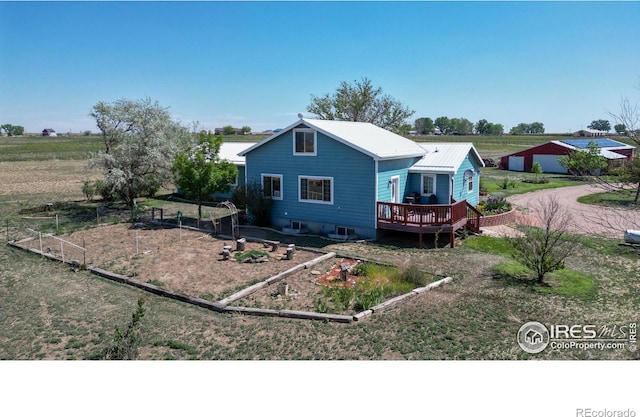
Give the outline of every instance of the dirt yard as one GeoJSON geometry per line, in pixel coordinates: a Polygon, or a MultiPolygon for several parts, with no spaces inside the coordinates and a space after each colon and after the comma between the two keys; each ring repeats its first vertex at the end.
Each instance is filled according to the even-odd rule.
{"type": "Polygon", "coordinates": [[[640,228],[640,211],[634,210],[622,209],[595,205],[583,204],[577,201],[579,197],[590,194],[605,192],[606,190],[595,185],[582,185],[543,190],[511,196],[507,198],[519,211],[519,216],[526,217],[530,215],[536,204],[551,196],[557,198],[560,204],[570,214],[572,221],[570,228],[572,232],[584,234],[601,235],[622,239],[624,230],[640,228]]]}
{"type": "MultiPolygon", "coordinates": [[[[293,260],[286,260],[286,247],[281,247],[275,252],[263,243],[246,242],[246,251],[254,250],[264,252],[269,262],[255,263],[244,263],[235,260],[236,243],[230,240],[221,240],[204,233],[185,229],[152,227],[133,228],[131,224],[116,224],[89,229],[58,237],[76,245],[86,247],[86,263],[88,267],[98,267],[145,282],[149,282],[175,292],[217,301],[235,292],[300,264],[316,258],[323,254],[297,248],[293,260]],[[221,255],[224,245],[230,245],[233,250],[228,260],[223,260],[221,255]]],[[[82,252],[72,246],[50,237],[43,237],[43,250],[59,258],[64,251],[66,260],[75,259],[83,262],[82,252]]],[[[290,298],[294,299],[303,294],[309,294],[311,289],[304,285],[311,272],[306,269],[300,278],[291,281],[290,298]]],[[[336,261],[319,264],[312,269],[323,274],[331,269],[336,261]]],[[[37,238],[23,244],[39,251],[40,242],[37,238]]],[[[318,286],[312,283],[311,287],[318,286]]]]}

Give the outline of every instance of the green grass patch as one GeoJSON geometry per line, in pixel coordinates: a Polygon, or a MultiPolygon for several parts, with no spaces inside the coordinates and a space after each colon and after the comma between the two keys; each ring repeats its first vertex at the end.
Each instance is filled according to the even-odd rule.
{"type": "Polygon", "coordinates": [[[534,281],[534,277],[532,271],[523,265],[516,261],[507,261],[499,264],[495,266],[494,273],[494,277],[498,279],[504,279],[510,281],[517,281],[533,283],[534,281]]]}
{"type": "Polygon", "coordinates": [[[492,169],[489,171],[483,169],[481,175],[483,188],[486,189],[490,197],[505,197],[539,190],[572,186],[582,184],[567,176],[545,176],[544,174],[539,177],[544,177],[548,182],[544,183],[535,183],[535,174],[527,173],[517,173],[510,171],[492,169]]]}
{"type": "Polygon", "coordinates": [[[257,250],[250,250],[248,251],[237,252],[234,256],[235,258],[238,262],[242,262],[250,258],[270,257],[269,256],[269,254],[263,251],[257,250]]]}
{"type": "Polygon", "coordinates": [[[612,191],[593,194],[582,196],[578,198],[578,202],[585,204],[600,205],[611,207],[619,207],[636,208],[640,207],[640,203],[636,203],[634,202],[636,190],[625,189],[625,190],[612,191]]]}
{"type": "Polygon", "coordinates": [[[466,246],[472,249],[480,251],[508,257],[511,257],[515,252],[508,239],[503,237],[497,237],[485,236],[479,235],[481,236],[475,236],[467,239],[462,243],[466,246]]]}
{"type": "Polygon", "coordinates": [[[594,278],[576,271],[566,268],[545,275],[545,282],[549,285],[548,287],[538,286],[534,288],[537,292],[545,294],[554,294],[568,297],[572,297],[587,300],[591,300],[595,298],[597,294],[597,287],[594,278]]]}
{"type": "Polygon", "coordinates": [[[585,300],[591,300],[595,298],[597,294],[597,287],[594,278],[577,271],[566,268],[545,275],[544,285],[538,285],[535,281],[535,274],[528,268],[516,261],[506,261],[495,266],[494,273],[494,278],[503,280],[512,283],[529,285],[536,292],[542,294],[552,294],[585,300]]]}

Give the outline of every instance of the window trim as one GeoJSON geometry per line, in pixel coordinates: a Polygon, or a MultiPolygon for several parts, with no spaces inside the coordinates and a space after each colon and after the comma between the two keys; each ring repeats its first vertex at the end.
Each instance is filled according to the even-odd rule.
{"type": "Polygon", "coordinates": [[[422,174],[421,177],[420,194],[423,196],[427,196],[436,195],[436,190],[437,190],[436,186],[437,176],[436,174],[422,174]],[[424,187],[425,177],[431,177],[433,180],[433,192],[431,193],[424,193],[424,187]]]}
{"type": "Polygon", "coordinates": [[[293,130],[293,138],[292,142],[293,148],[293,156],[317,156],[317,133],[314,129],[306,128],[298,128],[293,130]],[[313,140],[314,152],[296,152],[296,132],[313,133],[313,140]]]}
{"type": "Polygon", "coordinates": [[[278,197],[272,195],[269,197],[275,200],[283,200],[283,176],[282,174],[278,174],[262,173],[261,176],[261,185],[264,189],[264,178],[266,177],[279,178],[280,182],[280,196],[278,197]]]}
{"type": "Polygon", "coordinates": [[[330,205],[334,205],[334,177],[322,176],[298,175],[298,202],[305,203],[309,203],[330,205]],[[302,199],[302,179],[311,180],[330,180],[330,201],[319,200],[307,199],[302,199]]]}
{"type": "Polygon", "coordinates": [[[474,190],[474,178],[475,174],[469,177],[468,178],[467,183],[467,187],[468,193],[472,193],[474,190]]]}

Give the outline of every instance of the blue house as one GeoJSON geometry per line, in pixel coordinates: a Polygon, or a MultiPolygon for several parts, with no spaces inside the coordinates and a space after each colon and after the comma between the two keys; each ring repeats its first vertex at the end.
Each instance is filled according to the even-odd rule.
{"type": "Polygon", "coordinates": [[[375,238],[379,229],[401,230],[419,233],[421,242],[423,233],[448,232],[452,234],[458,229],[466,226],[468,206],[477,204],[479,199],[479,170],[484,163],[471,143],[431,143],[422,145],[369,123],[307,119],[300,120],[237,154],[245,159],[245,181],[261,183],[265,195],[273,199],[272,224],[289,232],[307,231],[338,238],[375,238]]]}

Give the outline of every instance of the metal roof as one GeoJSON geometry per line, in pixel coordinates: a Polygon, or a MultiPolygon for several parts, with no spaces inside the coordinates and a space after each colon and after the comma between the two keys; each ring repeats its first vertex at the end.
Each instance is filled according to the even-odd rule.
{"type": "MultiPolygon", "coordinates": [[[[624,146],[614,146],[605,148],[599,146],[599,155],[611,160],[612,159],[621,159],[626,158],[626,156],[615,152],[612,152],[611,149],[619,150],[622,149],[633,149],[634,147],[618,142],[609,140],[624,146]]],[[[573,150],[587,150],[589,146],[581,147],[576,146],[566,143],[570,141],[551,141],[551,143],[573,150]]]]}
{"type": "Polygon", "coordinates": [[[237,165],[245,165],[245,157],[238,155],[240,152],[256,144],[258,142],[223,142],[220,148],[219,155],[220,159],[225,159],[237,165]]]}
{"type": "Polygon", "coordinates": [[[598,147],[602,148],[606,148],[629,149],[634,147],[623,143],[613,140],[609,138],[586,138],[584,139],[573,139],[559,140],[563,143],[580,149],[587,149],[590,142],[594,142],[598,147]]]}
{"type": "Polygon", "coordinates": [[[423,143],[419,145],[427,152],[419,161],[410,168],[409,172],[415,173],[428,172],[455,173],[470,152],[475,155],[480,165],[484,166],[483,161],[472,143],[468,142],[440,142],[438,143],[423,143]]]}
{"type": "Polygon", "coordinates": [[[394,159],[424,155],[425,150],[415,142],[411,140],[369,123],[344,121],[307,119],[300,119],[281,131],[267,138],[253,146],[239,153],[242,157],[255,148],[263,145],[297,126],[303,125],[316,130],[338,141],[371,157],[375,160],[381,160],[394,159]]]}

